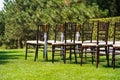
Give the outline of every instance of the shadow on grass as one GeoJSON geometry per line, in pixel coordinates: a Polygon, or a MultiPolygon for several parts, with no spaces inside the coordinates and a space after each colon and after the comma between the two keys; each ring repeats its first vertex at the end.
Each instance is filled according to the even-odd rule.
{"type": "Polygon", "coordinates": [[[11,59],[18,59],[22,57],[20,56],[24,56],[19,52],[21,51],[13,51],[5,50],[7,51],[3,50],[5,51],[0,51],[0,65],[3,64],[10,62],[11,59]]]}
{"type": "MultiPolygon", "coordinates": [[[[52,60],[51,59],[47,60],[43,59],[45,60],[39,60],[42,62],[51,62],[52,64],[52,60]]],[[[60,62],[61,61],[56,59],[55,58],[54,63],[56,62],[60,62]]]]}
{"type": "MultiPolygon", "coordinates": [[[[120,60],[119,62],[115,62],[115,68],[120,68],[120,60]]],[[[105,65],[103,65],[103,67],[108,68],[113,68],[112,64],[111,62],[109,66],[105,65]]]]}

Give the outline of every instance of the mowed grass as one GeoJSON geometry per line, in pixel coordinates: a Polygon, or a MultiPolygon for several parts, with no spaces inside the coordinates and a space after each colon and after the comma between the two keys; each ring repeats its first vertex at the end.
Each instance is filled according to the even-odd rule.
{"type": "Polygon", "coordinates": [[[74,59],[71,64],[69,60],[68,59],[66,64],[64,64],[62,60],[59,60],[62,58],[56,57],[55,58],[56,60],[54,64],[52,64],[51,59],[51,53],[49,53],[49,59],[47,62],[42,56],[42,52],[39,51],[39,56],[36,62],[33,61],[34,57],[34,52],[28,54],[28,58],[26,61],[24,58],[25,53],[25,49],[10,49],[8,50],[0,49],[0,80],[119,80],[120,78],[120,70],[119,63],[115,64],[117,65],[117,67],[114,71],[112,67],[107,67],[106,64],[105,57],[102,57],[103,61],[102,59],[99,65],[99,68],[96,68],[95,63],[93,64],[92,65],[90,60],[84,60],[84,63],[81,67],[80,64],[79,57],[78,60],[78,64],[74,63],[74,59]]]}

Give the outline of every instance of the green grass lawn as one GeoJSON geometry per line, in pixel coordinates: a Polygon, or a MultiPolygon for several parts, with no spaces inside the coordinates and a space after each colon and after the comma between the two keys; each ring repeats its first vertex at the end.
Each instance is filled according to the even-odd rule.
{"type": "Polygon", "coordinates": [[[49,60],[47,61],[43,59],[42,54],[43,53],[39,54],[39,57],[36,62],[33,61],[34,57],[34,53],[29,53],[28,58],[27,60],[24,59],[25,49],[11,49],[7,50],[1,49],[0,52],[0,80],[119,80],[120,78],[120,69],[119,65],[114,71],[112,67],[107,67],[106,64],[105,60],[99,64],[99,68],[97,69],[94,62],[94,64],[93,64],[88,60],[84,60],[84,63],[81,67],[79,64],[79,57],[78,60],[78,64],[75,64],[73,60],[71,64],[69,60],[68,59],[66,64],[65,65],[59,57],[58,57],[55,59],[59,61],[57,61],[53,64],[52,65],[51,58],[51,53],[49,53],[49,60]]]}

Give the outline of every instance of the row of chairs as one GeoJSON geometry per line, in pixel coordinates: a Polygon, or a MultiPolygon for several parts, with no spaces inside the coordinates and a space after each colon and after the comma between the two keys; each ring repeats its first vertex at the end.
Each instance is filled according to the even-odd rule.
{"type": "Polygon", "coordinates": [[[95,24],[94,22],[84,22],[82,25],[74,23],[75,22],[66,22],[63,24],[56,24],[53,28],[52,26],[53,31],[52,32],[53,40],[49,40],[49,36],[51,36],[50,34],[51,30],[51,26],[50,24],[44,25],[38,25],[37,30],[37,35],[36,40],[28,40],[26,43],[26,52],[25,59],[27,59],[28,47],[30,45],[34,45],[36,48],[35,56],[34,60],[35,62],[38,57],[38,48],[42,46],[43,46],[43,54],[47,61],[48,57],[48,46],[51,46],[52,56],[52,63],[54,63],[54,57],[59,50],[59,56],[60,54],[63,58],[63,62],[66,63],[66,54],[69,50],[69,56],[70,62],[72,59],[71,57],[73,53],[75,57],[75,61],[77,64],[77,53],[79,54],[80,58],[80,65],[82,65],[83,59],[83,54],[91,53],[92,57],[92,65],[94,61],[94,58],[96,58],[96,67],[98,67],[99,62],[99,58],[101,54],[105,54],[107,62],[108,67],[109,65],[109,56],[111,52],[112,54],[112,64],[114,69],[115,67],[115,56],[116,52],[119,53],[120,45],[119,38],[120,40],[120,22],[115,22],[114,29],[114,37],[113,41],[108,41],[109,29],[110,23],[108,22],[102,22],[98,21],[96,25],[95,24]],[[93,39],[93,35],[96,35],[96,39],[94,41],[93,39]],[[96,34],[93,34],[93,31],[96,31],[96,34]]]}

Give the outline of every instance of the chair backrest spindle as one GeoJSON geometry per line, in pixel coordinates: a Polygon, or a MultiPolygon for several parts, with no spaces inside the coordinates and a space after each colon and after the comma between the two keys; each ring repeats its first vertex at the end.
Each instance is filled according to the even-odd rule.
{"type": "Polygon", "coordinates": [[[85,40],[86,41],[92,42],[92,37],[93,33],[94,23],[92,22],[84,22],[82,25],[82,44],[85,40]]]}
{"type": "Polygon", "coordinates": [[[115,42],[120,40],[120,22],[115,22],[114,29],[114,33],[113,44],[115,44],[115,42]]]}
{"type": "Polygon", "coordinates": [[[105,43],[106,45],[108,41],[108,36],[109,26],[109,22],[99,22],[98,20],[97,31],[97,43],[98,45],[100,41],[104,41],[105,43]]]}

